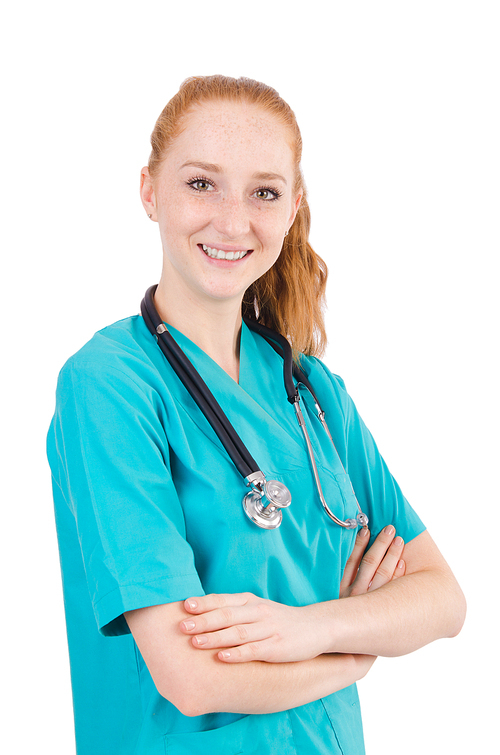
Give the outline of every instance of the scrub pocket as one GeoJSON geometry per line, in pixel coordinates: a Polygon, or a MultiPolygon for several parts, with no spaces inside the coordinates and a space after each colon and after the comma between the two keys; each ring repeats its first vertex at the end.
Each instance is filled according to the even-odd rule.
{"type": "Polygon", "coordinates": [[[165,755],[223,755],[297,755],[297,751],[294,745],[292,731],[287,711],[280,713],[261,715],[249,715],[223,727],[206,731],[167,735],[165,739],[165,755]]]}

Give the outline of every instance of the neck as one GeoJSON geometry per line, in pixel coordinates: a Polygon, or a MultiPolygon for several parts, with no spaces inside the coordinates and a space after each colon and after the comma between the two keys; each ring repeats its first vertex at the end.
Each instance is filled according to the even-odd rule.
{"type": "Polygon", "coordinates": [[[241,327],[241,301],[225,300],[201,300],[178,289],[174,290],[162,276],[155,294],[155,305],[162,319],[181,332],[196,344],[238,383],[239,377],[239,351],[241,327]]]}

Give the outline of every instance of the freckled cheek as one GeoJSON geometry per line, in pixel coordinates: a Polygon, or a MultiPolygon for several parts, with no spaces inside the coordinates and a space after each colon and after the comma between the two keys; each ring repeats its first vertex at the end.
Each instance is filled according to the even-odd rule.
{"type": "Polygon", "coordinates": [[[199,206],[202,204],[180,201],[173,197],[170,202],[167,198],[162,204],[162,209],[160,213],[160,219],[169,233],[184,234],[189,235],[208,223],[213,213],[207,207],[199,206]]]}

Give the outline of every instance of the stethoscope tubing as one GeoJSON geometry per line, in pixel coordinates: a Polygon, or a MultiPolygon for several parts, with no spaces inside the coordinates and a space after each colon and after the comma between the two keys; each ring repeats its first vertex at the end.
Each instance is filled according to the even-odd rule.
{"type": "Polygon", "coordinates": [[[141,304],[141,313],[146,324],[151,332],[157,339],[158,345],[182,383],[198,405],[241,475],[245,478],[251,474],[259,471],[259,466],[251,455],[210,390],[168,331],[158,332],[158,327],[164,324],[156,310],[153,299],[157,286],[155,285],[149,288],[141,304]]]}

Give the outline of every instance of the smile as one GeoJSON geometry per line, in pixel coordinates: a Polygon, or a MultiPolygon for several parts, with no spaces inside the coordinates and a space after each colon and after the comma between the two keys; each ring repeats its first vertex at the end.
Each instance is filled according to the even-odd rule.
{"type": "Polygon", "coordinates": [[[201,244],[203,251],[210,257],[214,259],[229,260],[238,260],[246,256],[249,250],[233,251],[226,252],[218,249],[209,247],[205,244],[201,244]]]}

